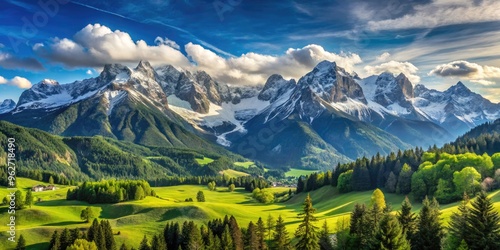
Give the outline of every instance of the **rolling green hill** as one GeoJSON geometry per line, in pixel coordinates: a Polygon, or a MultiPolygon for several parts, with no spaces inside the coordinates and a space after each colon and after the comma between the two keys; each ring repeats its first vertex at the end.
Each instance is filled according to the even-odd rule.
{"type": "MultiPolygon", "coordinates": [[[[269,214],[276,218],[280,215],[285,219],[289,233],[293,233],[297,227],[300,220],[297,215],[300,211],[306,194],[296,195],[284,203],[262,204],[255,201],[248,192],[238,188],[235,192],[227,192],[225,188],[221,188],[217,191],[210,191],[204,186],[187,185],[180,186],[153,188],[159,197],[148,197],[144,200],[127,202],[116,204],[96,204],[90,205],[99,215],[99,219],[106,219],[111,222],[117,243],[126,242],[130,245],[137,247],[142,238],[142,234],[151,235],[160,232],[168,221],[176,221],[193,220],[197,223],[203,224],[214,218],[221,218],[227,215],[234,215],[241,227],[245,227],[251,221],[255,221],[260,217],[266,218],[269,214]],[[205,192],[206,202],[183,202],[187,198],[196,198],[196,193],[201,190],[205,192]]],[[[31,208],[18,211],[18,233],[31,236],[26,238],[30,249],[46,249],[50,236],[54,230],[60,230],[64,228],[84,228],[90,226],[79,218],[80,212],[90,204],[77,201],[67,201],[62,198],[68,187],[58,186],[59,190],[34,193],[36,198],[41,197],[42,201],[37,203],[31,208]]],[[[372,191],[356,192],[345,194],[339,194],[335,188],[327,186],[310,193],[313,200],[314,206],[317,210],[318,226],[326,219],[330,227],[334,231],[338,220],[346,220],[356,203],[369,203],[372,191]]],[[[386,201],[393,206],[394,210],[398,210],[404,196],[393,194],[386,194],[386,201]]],[[[447,223],[450,214],[457,209],[457,203],[441,206],[443,223],[447,223]]],[[[19,178],[19,188],[23,189],[39,183],[25,178],[19,178]]],[[[494,201],[495,208],[500,210],[500,190],[490,194],[494,201]]],[[[0,207],[0,221],[7,220],[6,207],[0,207]]],[[[5,246],[5,232],[1,232],[0,237],[0,245],[5,246]]],[[[289,188],[272,188],[274,192],[286,192],[289,188]]],[[[414,201],[414,210],[418,211],[422,205],[414,201]]],[[[7,191],[3,186],[0,190],[0,196],[6,195],[7,191]]]]}

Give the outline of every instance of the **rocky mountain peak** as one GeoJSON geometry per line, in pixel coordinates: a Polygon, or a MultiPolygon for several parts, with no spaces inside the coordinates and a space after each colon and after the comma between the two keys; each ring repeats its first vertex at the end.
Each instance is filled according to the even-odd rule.
{"type": "Polygon", "coordinates": [[[314,68],[313,72],[315,71],[318,73],[324,73],[328,72],[335,71],[337,66],[336,62],[332,62],[325,60],[317,64],[318,65],[314,68]]]}
{"type": "Polygon", "coordinates": [[[288,80],[290,81],[285,80],[282,76],[277,74],[274,74],[269,77],[264,86],[264,87],[258,96],[259,100],[269,101],[273,102],[280,96],[289,90],[294,88],[296,87],[296,83],[294,79],[288,80]]]}
{"type": "Polygon", "coordinates": [[[466,96],[471,94],[472,92],[469,88],[464,85],[460,80],[458,83],[452,86],[445,91],[445,92],[461,96],[466,96]]]}
{"type": "Polygon", "coordinates": [[[413,98],[414,96],[414,90],[413,85],[407,77],[402,73],[400,73],[395,79],[398,85],[401,89],[402,90],[402,94],[407,98],[413,98]]]}
{"type": "Polygon", "coordinates": [[[0,114],[6,113],[10,111],[16,107],[16,103],[11,99],[6,99],[1,103],[0,104],[0,114]]]}
{"type": "Polygon", "coordinates": [[[135,71],[141,72],[144,75],[150,78],[155,78],[155,75],[156,73],[154,69],[148,61],[143,61],[141,60],[138,65],[135,69],[135,71]]]}
{"type": "Polygon", "coordinates": [[[101,73],[98,78],[100,82],[109,82],[115,79],[118,75],[123,74],[130,76],[132,72],[131,71],[128,67],[120,64],[106,64],[104,67],[103,71],[101,73]]]}

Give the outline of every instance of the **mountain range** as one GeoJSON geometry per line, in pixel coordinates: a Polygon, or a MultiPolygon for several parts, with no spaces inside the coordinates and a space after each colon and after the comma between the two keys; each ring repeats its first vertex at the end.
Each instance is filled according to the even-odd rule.
{"type": "Polygon", "coordinates": [[[98,77],[61,85],[55,80],[44,80],[22,93],[17,104],[8,99],[0,105],[0,120],[5,120],[19,125],[41,129],[51,133],[66,136],[90,136],[99,135],[147,146],[157,146],[205,150],[224,155],[233,154],[228,151],[278,167],[325,168],[360,157],[389,152],[416,146],[440,145],[452,140],[475,126],[500,117],[500,104],[496,104],[469,90],[461,81],[444,91],[428,89],[423,85],[415,85],[403,74],[396,75],[385,73],[362,79],[357,75],[348,72],[334,62],[324,61],[298,80],[285,78],[279,75],[272,75],[262,86],[248,86],[230,85],[216,81],[204,71],[192,72],[168,65],[154,68],[147,62],[141,61],[135,69],[118,64],[106,65],[98,77]]]}

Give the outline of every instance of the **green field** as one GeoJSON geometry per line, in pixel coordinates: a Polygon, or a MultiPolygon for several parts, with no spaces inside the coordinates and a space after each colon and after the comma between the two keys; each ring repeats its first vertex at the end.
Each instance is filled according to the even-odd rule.
{"type": "Polygon", "coordinates": [[[318,172],[318,170],[310,170],[298,169],[292,168],[291,170],[285,173],[285,176],[288,177],[298,177],[312,174],[313,173],[318,172]]]}
{"type": "Polygon", "coordinates": [[[228,170],[224,170],[220,172],[220,173],[228,176],[232,178],[242,177],[245,176],[250,176],[248,175],[250,174],[239,171],[231,169],[226,169],[228,170]]]}
{"type": "MultiPolygon", "coordinates": [[[[255,202],[249,193],[238,187],[235,192],[228,192],[226,187],[219,187],[217,191],[209,191],[206,186],[185,185],[181,186],[153,188],[160,198],[150,197],[140,201],[126,202],[115,204],[91,205],[101,219],[109,220],[116,234],[119,230],[120,235],[115,235],[116,240],[120,245],[123,241],[134,247],[138,246],[143,234],[151,235],[160,231],[168,221],[176,221],[193,220],[198,223],[206,223],[209,219],[222,217],[226,215],[234,215],[242,227],[246,227],[249,221],[255,221],[260,217],[266,217],[270,214],[275,217],[282,215],[286,222],[290,234],[294,233],[299,221],[298,214],[306,194],[296,195],[286,202],[267,205],[255,202]],[[187,198],[196,198],[196,193],[201,190],[205,193],[206,202],[183,202],[187,198]]],[[[31,208],[17,211],[17,232],[28,236],[27,241],[30,249],[46,249],[50,237],[53,231],[65,228],[84,228],[90,226],[82,221],[79,216],[82,209],[89,205],[84,202],[63,200],[68,187],[62,187],[58,190],[35,193],[35,196],[44,199],[31,208]]],[[[329,186],[310,193],[317,211],[318,225],[324,220],[328,220],[331,230],[335,229],[336,223],[339,218],[347,219],[355,203],[364,203],[368,205],[372,191],[338,194],[335,188],[329,186]]],[[[395,210],[399,208],[404,197],[400,195],[386,194],[387,203],[391,204],[395,210]]],[[[446,220],[456,208],[456,204],[442,205],[443,217],[446,220]]],[[[37,182],[20,178],[19,183],[21,188],[29,187],[37,182]]],[[[500,209],[500,190],[491,194],[495,202],[496,209],[500,209]]],[[[2,230],[0,234],[0,246],[9,246],[6,240],[6,230],[2,230]]],[[[8,221],[6,208],[2,207],[0,211],[0,219],[2,223],[8,221]]],[[[272,188],[276,192],[288,191],[288,188],[272,188]]],[[[0,190],[0,195],[5,195],[7,191],[3,186],[0,190]]],[[[420,208],[420,204],[413,203],[415,212],[420,208]]]]}
{"type": "Polygon", "coordinates": [[[255,166],[255,163],[251,161],[246,161],[248,162],[236,162],[233,164],[240,167],[249,168],[252,166],[255,166]]]}
{"type": "Polygon", "coordinates": [[[206,157],[202,158],[204,159],[197,158],[194,160],[196,160],[198,164],[202,165],[202,166],[210,163],[214,161],[213,159],[206,157]]]}

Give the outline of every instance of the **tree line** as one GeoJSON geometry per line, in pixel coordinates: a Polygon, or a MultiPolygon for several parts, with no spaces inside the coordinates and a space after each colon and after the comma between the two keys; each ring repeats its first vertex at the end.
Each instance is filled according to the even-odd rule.
{"type": "Polygon", "coordinates": [[[69,189],[67,192],[67,200],[76,200],[85,201],[92,204],[99,203],[114,203],[131,200],[141,200],[148,196],[156,196],[155,192],[151,188],[148,182],[141,180],[105,180],[100,182],[85,182],[74,189],[69,189]]]}
{"type": "Polygon", "coordinates": [[[247,191],[252,192],[256,188],[267,188],[271,185],[266,179],[258,177],[253,176],[231,177],[224,175],[219,175],[217,176],[188,176],[184,177],[178,176],[167,177],[163,177],[148,181],[151,186],[156,187],[168,186],[187,185],[207,185],[213,181],[217,186],[223,186],[228,187],[233,184],[236,187],[243,187],[247,191]]]}
{"type": "Polygon", "coordinates": [[[99,221],[95,218],[91,225],[86,231],[78,228],[70,229],[66,228],[60,232],[56,230],[52,234],[48,249],[49,250],[75,250],[79,249],[94,250],[116,250],[117,248],[110,223],[106,220],[99,221]]]}
{"type": "Polygon", "coordinates": [[[356,204],[353,210],[349,221],[340,221],[336,235],[336,249],[392,249],[411,250],[469,249],[473,250],[480,249],[500,249],[500,216],[493,206],[491,201],[484,192],[480,192],[474,202],[468,207],[469,199],[465,193],[458,212],[452,214],[448,227],[444,226],[440,219],[439,202],[435,199],[430,200],[426,196],[422,203],[422,207],[418,214],[411,212],[412,206],[408,198],[402,202],[401,209],[395,214],[391,212],[391,207],[385,203],[384,194],[377,188],[373,193],[370,205],[356,204]]]}
{"type": "Polygon", "coordinates": [[[436,197],[440,203],[448,203],[459,200],[465,191],[471,197],[481,190],[490,191],[500,187],[500,153],[496,153],[491,156],[485,153],[481,155],[474,153],[452,154],[439,150],[424,152],[419,148],[412,150],[400,151],[396,154],[392,153],[385,157],[377,155],[369,159],[364,157],[348,164],[338,165],[333,172],[315,173],[298,179],[296,193],[312,191],[327,185],[336,186],[341,193],[346,193],[352,191],[365,191],[383,187],[387,192],[407,195],[411,193],[417,200],[421,200],[426,196],[436,197]]]}

